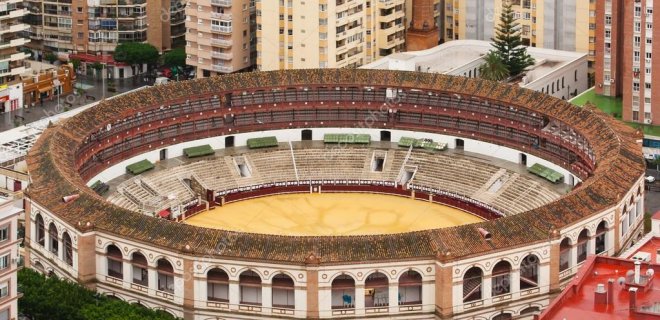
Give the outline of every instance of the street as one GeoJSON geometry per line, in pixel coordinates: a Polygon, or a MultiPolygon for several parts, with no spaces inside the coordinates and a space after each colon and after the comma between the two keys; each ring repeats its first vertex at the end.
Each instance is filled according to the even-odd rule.
{"type": "MultiPolygon", "coordinates": [[[[58,100],[56,96],[50,100],[35,104],[35,106],[26,109],[22,108],[12,112],[8,112],[0,114],[1,118],[0,125],[0,132],[8,130],[18,126],[33,122],[63,112],[74,109],[92,102],[99,100],[103,97],[102,82],[100,78],[94,78],[86,76],[77,75],[76,84],[76,88],[83,88],[84,92],[81,96],[73,94],[66,94],[59,97],[60,104],[58,107],[58,100]]],[[[116,79],[110,81],[114,81],[114,92],[105,91],[105,97],[109,97],[124,92],[146,85],[142,78],[138,79],[116,79]]],[[[105,83],[107,89],[108,80],[105,83]]]]}

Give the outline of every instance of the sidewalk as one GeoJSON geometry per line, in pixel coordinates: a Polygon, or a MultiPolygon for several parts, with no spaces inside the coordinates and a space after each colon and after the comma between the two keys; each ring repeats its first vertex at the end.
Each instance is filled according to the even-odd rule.
{"type": "MultiPolygon", "coordinates": [[[[0,132],[22,125],[55,115],[56,114],[80,107],[89,103],[100,100],[103,96],[102,83],[101,79],[96,79],[84,76],[78,75],[76,81],[76,87],[82,87],[86,92],[81,96],[70,94],[60,96],[60,104],[58,107],[57,97],[53,97],[52,101],[43,101],[43,105],[38,103],[33,107],[0,114],[0,132]],[[87,99],[86,96],[94,97],[94,99],[87,99]]],[[[107,82],[106,84],[105,98],[124,92],[147,85],[141,79],[137,79],[135,83],[133,79],[115,79],[114,81],[116,92],[107,92],[107,82]]]]}

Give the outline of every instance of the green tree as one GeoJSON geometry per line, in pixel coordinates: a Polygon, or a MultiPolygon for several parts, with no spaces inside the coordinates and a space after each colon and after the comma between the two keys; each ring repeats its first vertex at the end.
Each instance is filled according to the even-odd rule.
{"type": "Polygon", "coordinates": [[[186,54],[184,48],[177,48],[163,54],[163,65],[167,66],[171,68],[180,67],[184,67],[186,64],[186,54]]]}
{"type": "Polygon", "coordinates": [[[152,45],[147,43],[129,42],[119,44],[115,49],[113,56],[114,60],[118,62],[122,62],[127,64],[134,68],[139,65],[146,64],[149,66],[157,63],[159,56],[158,50],[152,45]]]}
{"type": "Polygon", "coordinates": [[[77,71],[79,68],[81,64],[81,61],[78,59],[73,59],[69,62],[72,64],[73,68],[73,69],[77,71]]]}
{"type": "Polygon", "coordinates": [[[52,64],[53,63],[57,60],[57,56],[53,53],[51,52],[49,52],[45,54],[44,57],[45,60],[52,64]]]}
{"type": "Polygon", "coordinates": [[[496,81],[501,81],[507,78],[509,75],[508,67],[504,63],[500,57],[495,52],[491,51],[484,56],[484,62],[479,68],[480,77],[487,80],[496,81]]]}
{"type": "Polygon", "coordinates": [[[30,269],[24,268],[18,271],[19,290],[24,294],[18,303],[20,312],[35,320],[168,320],[173,320],[173,316],[161,311],[156,311],[100,295],[75,283],[58,279],[57,277],[46,277],[30,269]]]}
{"type": "Polygon", "coordinates": [[[500,21],[496,29],[496,34],[495,38],[491,39],[495,52],[507,67],[510,76],[514,77],[520,74],[528,67],[534,64],[534,59],[527,53],[527,49],[522,43],[520,24],[516,21],[510,0],[504,0],[503,5],[502,12],[500,16],[500,21]]]}

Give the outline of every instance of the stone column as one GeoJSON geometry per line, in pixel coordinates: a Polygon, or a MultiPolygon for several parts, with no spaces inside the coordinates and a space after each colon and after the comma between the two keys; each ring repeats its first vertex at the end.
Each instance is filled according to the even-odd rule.
{"type": "Polygon", "coordinates": [[[549,285],[550,283],[549,291],[551,292],[559,290],[559,284],[560,262],[560,243],[558,242],[551,245],[550,249],[549,278],[549,285]]]}
{"type": "Polygon", "coordinates": [[[319,319],[319,282],[318,269],[320,261],[312,252],[307,258],[305,262],[306,266],[306,278],[307,282],[306,291],[306,302],[307,306],[306,311],[306,319],[319,319]]]}
{"type": "Polygon", "coordinates": [[[265,308],[271,308],[272,306],[272,283],[262,283],[262,306],[265,308]]]}
{"type": "Polygon", "coordinates": [[[82,284],[93,283],[96,279],[96,270],[97,272],[95,245],[96,238],[94,234],[90,233],[86,234],[83,233],[83,235],[79,236],[77,241],[78,271],[78,279],[82,284]]]}
{"type": "Polygon", "coordinates": [[[569,252],[569,269],[571,269],[571,273],[575,273],[577,269],[577,245],[572,245],[569,252]]]}
{"type": "Polygon", "coordinates": [[[388,301],[390,309],[391,312],[395,312],[398,311],[398,282],[391,282],[389,283],[388,292],[388,301]]]}
{"type": "Polygon", "coordinates": [[[361,315],[365,314],[365,288],[364,283],[356,283],[355,290],[355,307],[356,315],[361,315]]]}
{"type": "Polygon", "coordinates": [[[158,288],[158,278],[157,271],[155,267],[149,266],[147,270],[148,276],[148,286],[150,293],[150,295],[154,295],[156,294],[152,291],[156,291],[158,288]]]}
{"type": "Polygon", "coordinates": [[[189,259],[183,259],[183,276],[182,274],[183,282],[183,304],[184,320],[194,320],[194,307],[195,299],[194,280],[195,282],[194,273],[194,262],[189,259]]]}
{"type": "Polygon", "coordinates": [[[443,318],[450,318],[453,313],[453,281],[452,268],[443,266],[438,262],[436,262],[435,267],[435,306],[436,312],[443,318]]]}
{"type": "Polygon", "coordinates": [[[235,306],[239,304],[240,302],[240,291],[239,282],[236,280],[230,280],[229,283],[229,293],[228,291],[229,297],[229,302],[230,304],[235,306]]]}

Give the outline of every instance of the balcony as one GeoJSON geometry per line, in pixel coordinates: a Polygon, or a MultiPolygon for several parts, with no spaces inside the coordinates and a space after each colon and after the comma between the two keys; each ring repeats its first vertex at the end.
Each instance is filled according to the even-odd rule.
{"type": "Polygon", "coordinates": [[[227,39],[221,39],[213,38],[215,39],[211,39],[211,44],[214,45],[222,47],[231,47],[232,45],[232,41],[227,39]]]}
{"type": "Polygon", "coordinates": [[[231,7],[231,0],[211,0],[211,4],[214,5],[226,7],[231,7]]]}
{"type": "Polygon", "coordinates": [[[229,73],[233,72],[233,66],[229,65],[213,65],[213,71],[225,73],[229,73]]]}
{"type": "Polygon", "coordinates": [[[212,57],[224,60],[230,60],[233,58],[233,54],[229,52],[230,53],[216,52],[212,52],[212,57]]]}
{"type": "Polygon", "coordinates": [[[233,33],[232,32],[232,27],[230,26],[212,25],[211,26],[211,31],[229,34],[233,33]]]}
{"type": "Polygon", "coordinates": [[[220,13],[216,12],[212,12],[211,15],[212,18],[221,20],[226,21],[231,21],[232,19],[232,14],[220,13]]]}

